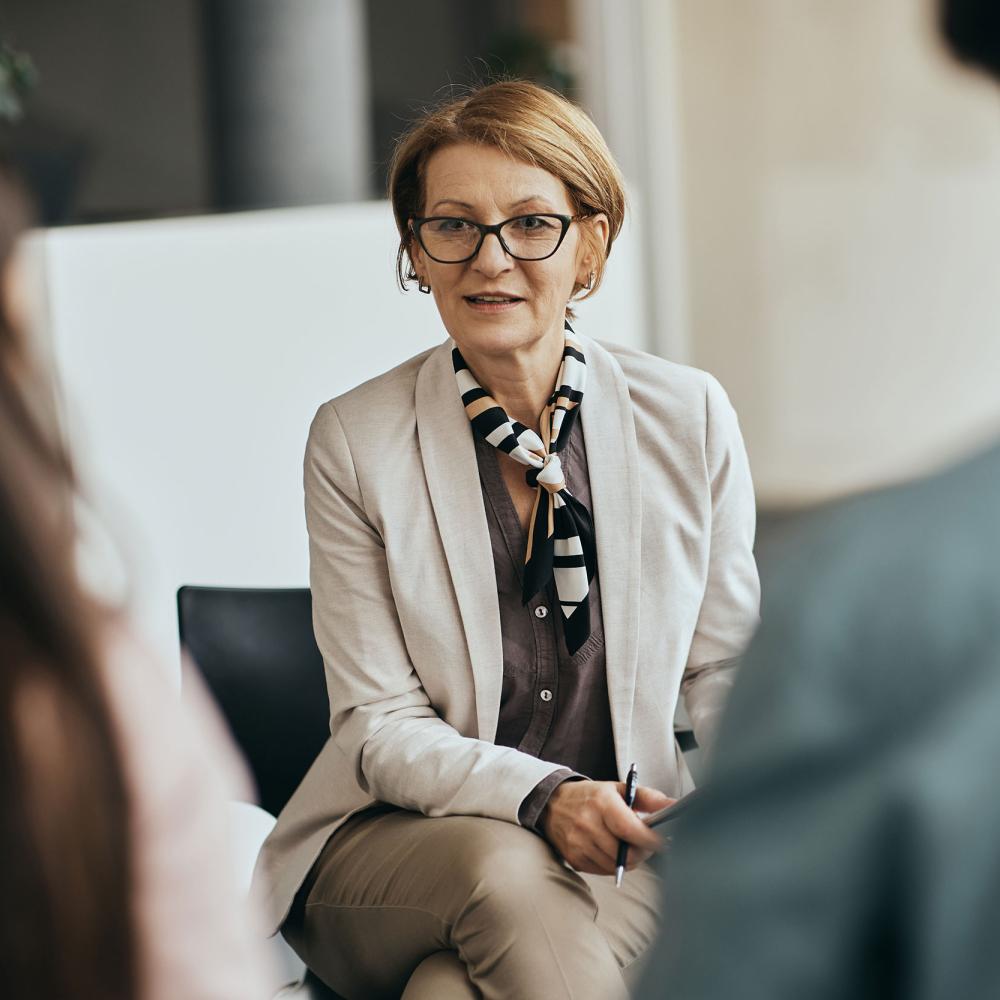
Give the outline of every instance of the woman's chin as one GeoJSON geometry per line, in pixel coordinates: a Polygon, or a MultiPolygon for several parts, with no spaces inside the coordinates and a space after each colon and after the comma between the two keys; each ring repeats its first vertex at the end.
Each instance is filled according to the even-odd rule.
{"type": "Polygon", "coordinates": [[[525,323],[505,322],[493,319],[486,321],[464,323],[457,329],[450,332],[459,349],[477,353],[481,355],[508,355],[512,352],[532,347],[540,338],[532,327],[525,323]]]}
{"type": "Polygon", "coordinates": [[[527,303],[520,304],[503,312],[483,313],[468,308],[460,310],[446,318],[445,326],[460,350],[467,350],[486,355],[508,354],[513,351],[535,347],[539,342],[551,337],[562,341],[564,316],[540,318],[528,310],[527,303]]]}

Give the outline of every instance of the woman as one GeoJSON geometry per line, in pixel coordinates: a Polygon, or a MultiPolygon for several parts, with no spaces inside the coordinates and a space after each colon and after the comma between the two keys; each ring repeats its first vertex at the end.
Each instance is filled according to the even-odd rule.
{"type": "Polygon", "coordinates": [[[231,750],[205,741],[181,709],[158,669],[129,636],[116,614],[83,591],[74,567],[73,470],[53,430],[51,390],[18,334],[16,283],[9,263],[14,240],[26,222],[22,198],[12,178],[0,167],[0,600],[0,853],[3,869],[3,914],[0,918],[0,984],[7,1000],[176,1000],[268,997],[266,973],[255,951],[227,865],[226,799],[239,772],[225,774],[207,761],[229,763],[231,750]]]}
{"type": "Polygon", "coordinates": [[[699,741],[707,743],[733,667],[756,621],[759,586],[751,553],[755,501],[735,415],[718,383],[701,372],[578,336],[567,326],[568,301],[595,293],[625,212],[621,177],[599,132],[582,112],[563,98],[529,83],[502,81],[429,113],[399,142],[388,183],[400,236],[399,275],[433,295],[450,340],[319,408],[304,459],[315,630],[328,672],[332,737],[279,820],[258,864],[273,919],[310,966],[347,997],[405,996],[610,997],[623,993],[622,969],[636,961],[655,930],[656,879],[643,862],[659,841],[623,803],[621,777],[634,760],[643,779],[635,808],[654,810],[692,787],[671,727],[681,689],[699,741]],[[630,843],[629,874],[616,892],[613,877],[618,838],[630,843]]]}

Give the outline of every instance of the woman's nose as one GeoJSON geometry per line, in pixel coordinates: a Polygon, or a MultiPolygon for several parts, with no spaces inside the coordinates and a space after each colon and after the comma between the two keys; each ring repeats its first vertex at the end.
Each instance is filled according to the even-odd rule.
{"type": "Polygon", "coordinates": [[[512,259],[504,250],[496,234],[491,233],[486,235],[478,253],[473,262],[473,268],[487,275],[496,275],[511,267],[512,259]]]}

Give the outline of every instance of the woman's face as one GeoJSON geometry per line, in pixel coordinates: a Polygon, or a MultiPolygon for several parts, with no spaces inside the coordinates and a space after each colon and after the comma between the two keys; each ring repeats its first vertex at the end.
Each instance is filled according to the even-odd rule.
{"type": "MultiPolygon", "coordinates": [[[[429,258],[415,240],[411,255],[417,273],[430,285],[444,326],[459,348],[480,355],[499,355],[524,348],[548,336],[562,336],[566,305],[577,284],[585,284],[594,265],[588,243],[581,238],[580,225],[594,226],[601,241],[607,240],[607,217],[600,215],[571,225],[560,247],[549,259],[523,262],[506,254],[493,234],[486,237],[475,259],[464,263],[439,263],[429,258]],[[481,296],[503,296],[503,302],[484,303],[481,296]]],[[[438,150],[429,158],[425,167],[423,216],[455,216],[490,225],[530,213],[574,214],[564,183],[545,170],[510,157],[492,147],[458,143],[438,150]]]]}

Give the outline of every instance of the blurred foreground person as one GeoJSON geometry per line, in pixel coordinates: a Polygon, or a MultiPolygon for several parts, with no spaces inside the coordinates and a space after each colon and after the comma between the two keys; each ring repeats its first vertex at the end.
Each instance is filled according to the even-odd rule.
{"type": "Polygon", "coordinates": [[[267,996],[265,974],[255,953],[228,868],[225,803],[240,773],[215,769],[215,760],[229,766],[228,747],[207,743],[178,702],[168,682],[111,611],[83,592],[74,568],[73,475],[70,461],[53,431],[51,389],[20,338],[10,260],[14,240],[26,222],[23,200],[14,181],[0,168],[0,463],[0,902],[0,992],[6,1000],[240,1000],[267,996]]]}
{"type": "MultiPolygon", "coordinates": [[[[788,542],[778,575],[768,584],[764,621],[745,662],[719,735],[715,773],[702,802],[677,827],[674,850],[665,860],[669,920],[639,995],[674,1000],[781,1000],[1000,997],[1000,804],[994,772],[1000,752],[1000,455],[1000,445],[936,477],[834,506],[788,542]]],[[[942,20],[947,39],[959,55],[1000,75],[1000,7],[992,0],[945,3],[942,20]]]]}

